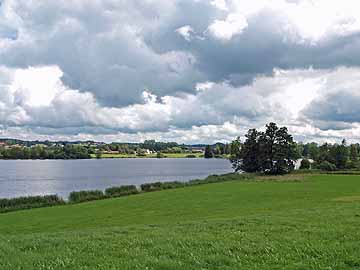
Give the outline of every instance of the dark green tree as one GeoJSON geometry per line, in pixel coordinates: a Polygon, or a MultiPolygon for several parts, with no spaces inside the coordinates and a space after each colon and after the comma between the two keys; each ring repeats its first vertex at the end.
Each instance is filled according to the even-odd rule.
{"type": "Polygon", "coordinates": [[[209,158],[213,158],[213,154],[212,149],[210,145],[207,145],[205,148],[204,158],[209,159],[209,158]]]}
{"type": "Polygon", "coordinates": [[[296,146],[291,135],[288,132],[287,128],[283,127],[279,129],[275,123],[271,123],[266,126],[266,132],[260,132],[255,129],[250,129],[246,135],[246,139],[238,155],[232,155],[231,162],[235,171],[242,170],[248,172],[260,172],[274,174],[280,174],[289,172],[294,169],[294,161],[296,158],[296,146]]]}
{"type": "Polygon", "coordinates": [[[344,138],[342,142],[340,145],[336,145],[334,148],[334,156],[333,158],[335,162],[334,162],[336,166],[337,169],[344,169],[348,160],[349,156],[349,152],[347,147],[346,145],[346,141],[344,138]]]}
{"type": "Polygon", "coordinates": [[[305,170],[307,170],[311,168],[311,164],[309,160],[307,159],[303,159],[301,162],[300,169],[305,170]]]}
{"type": "Polygon", "coordinates": [[[350,160],[354,162],[358,161],[359,157],[359,148],[358,144],[351,144],[350,147],[350,160]]]}
{"type": "Polygon", "coordinates": [[[245,134],[246,139],[240,150],[239,155],[234,159],[232,159],[233,168],[237,171],[240,170],[248,172],[256,172],[261,170],[260,164],[259,161],[259,132],[255,129],[250,129],[246,135],[245,134]],[[239,161],[241,161],[240,166],[239,165],[239,161]]]}
{"type": "Polygon", "coordinates": [[[260,151],[259,156],[260,164],[263,172],[274,174],[281,174],[289,172],[294,169],[294,161],[297,157],[296,152],[296,146],[293,140],[293,138],[288,132],[287,128],[285,127],[278,128],[275,123],[271,123],[266,126],[266,131],[260,135],[259,142],[259,149],[260,151]]]}

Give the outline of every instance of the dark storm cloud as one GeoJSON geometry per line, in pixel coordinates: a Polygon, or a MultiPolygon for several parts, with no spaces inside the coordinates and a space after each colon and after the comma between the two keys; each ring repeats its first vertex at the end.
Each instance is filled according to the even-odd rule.
{"type": "Polygon", "coordinates": [[[306,117],[311,120],[320,128],[324,130],[335,129],[346,129],[351,128],[351,123],[360,123],[360,95],[355,91],[339,90],[338,92],[325,95],[311,102],[303,112],[306,117]]]}
{"type": "Polygon", "coordinates": [[[73,89],[93,92],[103,105],[119,106],[139,102],[143,89],[149,89],[159,96],[173,94],[184,91],[193,93],[196,82],[208,80],[218,82],[226,80],[234,86],[248,84],[258,74],[270,74],[274,68],[290,69],[295,68],[332,68],[340,65],[351,66],[360,65],[360,57],[356,56],[360,45],[359,35],[354,35],[327,39],[314,46],[284,40],[284,32],[279,30],[289,22],[268,9],[248,18],[248,26],[241,35],[236,35],[228,42],[224,42],[211,36],[207,28],[217,18],[225,18],[225,12],[217,9],[207,1],[187,1],[156,1],[152,4],[145,1],[95,1],[89,4],[81,1],[77,4],[48,2],[31,5],[21,0],[13,9],[21,22],[18,26],[24,36],[29,35],[22,40],[21,36],[1,53],[1,63],[9,66],[24,67],[38,65],[58,65],[64,73],[63,82],[73,89]],[[179,35],[175,30],[187,24],[192,27],[196,36],[189,42],[179,35]]]}

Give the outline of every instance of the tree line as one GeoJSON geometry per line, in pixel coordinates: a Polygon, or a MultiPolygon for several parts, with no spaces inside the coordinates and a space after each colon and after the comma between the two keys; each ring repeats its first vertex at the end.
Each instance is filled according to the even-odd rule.
{"type": "Polygon", "coordinates": [[[310,168],[326,170],[330,171],[335,170],[345,170],[360,169],[360,162],[359,158],[360,150],[360,145],[357,143],[348,145],[344,138],[341,143],[336,143],[332,144],[328,143],[320,144],[315,143],[297,144],[297,151],[301,157],[305,159],[302,165],[302,168],[306,169],[310,168]],[[312,159],[313,163],[307,162],[312,159]]]}
{"type": "Polygon", "coordinates": [[[31,147],[24,147],[18,146],[7,148],[0,148],[0,159],[87,159],[91,157],[90,155],[93,150],[87,147],[79,145],[68,144],[64,146],[54,146],[46,147],[38,145],[31,147]]]}
{"type": "Polygon", "coordinates": [[[256,172],[274,174],[280,174],[289,172],[293,170],[296,160],[302,159],[301,165],[300,169],[318,169],[327,171],[360,169],[360,144],[347,144],[345,139],[340,143],[333,143],[335,144],[325,143],[320,145],[316,143],[296,143],[286,127],[279,127],[274,123],[269,123],[266,127],[265,131],[259,131],[255,129],[250,129],[245,136],[245,141],[243,142],[238,138],[231,143],[231,151],[230,160],[235,171],[256,172]]]}

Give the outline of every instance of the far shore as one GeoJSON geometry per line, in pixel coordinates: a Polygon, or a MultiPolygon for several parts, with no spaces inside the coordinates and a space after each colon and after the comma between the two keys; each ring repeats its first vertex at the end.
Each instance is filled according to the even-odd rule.
{"type": "MultiPolygon", "coordinates": [[[[147,155],[141,156],[134,154],[109,154],[105,153],[101,155],[101,159],[118,158],[159,158],[156,153],[147,155]]],[[[160,158],[204,158],[204,154],[202,153],[163,153],[160,158]]],[[[223,155],[225,156],[217,156],[213,158],[228,158],[228,156],[223,155]]],[[[91,154],[91,158],[97,159],[96,154],[91,154]]]]}

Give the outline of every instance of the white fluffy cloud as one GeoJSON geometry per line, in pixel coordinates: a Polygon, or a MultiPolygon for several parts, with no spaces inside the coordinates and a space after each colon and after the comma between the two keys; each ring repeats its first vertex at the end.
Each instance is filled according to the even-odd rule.
{"type": "Polygon", "coordinates": [[[360,102],[358,92],[354,90],[360,83],[360,68],[339,68],[335,70],[275,70],[271,76],[259,76],[248,86],[234,87],[226,83],[203,82],[198,84],[196,93],[158,97],[149,90],[143,91],[143,103],[119,107],[102,106],[90,92],[81,92],[64,86],[60,80],[62,73],[57,66],[11,70],[6,68],[1,68],[0,125],[7,131],[22,128],[28,132],[51,136],[68,136],[75,137],[80,135],[87,139],[86,134],[104,134],[111,139],[116,135],[125,138],[127,133],[129,138],[145,138],[151,135],[168,139],[175,139],[192,142],[199,140],[209,141],[219,139],[225,140],[235,136],[254,126],[259,127],[270,121],[275,121],[290,128],[298,138],[309,137],[321,136],[335,138],[348,133],[355,139],[354,132],[360,128],[359,110],[360,102]],[[37,78],[29,82],[28,78],[37,78]]]}
{"type": "Polygon", "coordinates": [[[318,0],[314,1],[310,0],[294,1],[280,0],[259,0],[255,1],[237,0],[228,0],[227,3],[224,1],[213,1],[213,4],[221,10],[225,10],[230,11],[225,20],[216,20],[208,29],[218,38],[228,40],[237,34],[241,34],[244,29],[248,26],[248,20],[257,15],[265,11],[271,12],[272,15],[282,17],[284,23],[281,30],[289,33],[292,39],[298,42],[306,42],[315,43],[332,35],[342,36],[352,34],[360,31],[360,6],[359,2],[355,0],[339,1],[318,0]]]}
{"type": "Polygon", "coordinates": [[[208,29],[215,37],[226,41],[230,40],[233,36],[237,34],[241,34],[242,32],[248,25],[246,18],[241,14],[236,14],[232,13],[227,16],[225,20],[216,20],[210,25],[208,29]]]}
{"type": "Polygon", "coordinates": [[[100,140],[127,140],[136,141],[148,138],[194,142],[229,140],[252,127],[260,127],[270,120],[286,126],[301,140],[326,139],[336,140],[344,136],[354,140],[358,139],[360,128],[359,110],[360,64],[358,53],[360,46],[360,8],[357,0],[334,1],[312,0],[168,0],[124,1],[106,0],[50,1],[0,0],[0,135],[35,138],[92,138],[100,140]]]}

